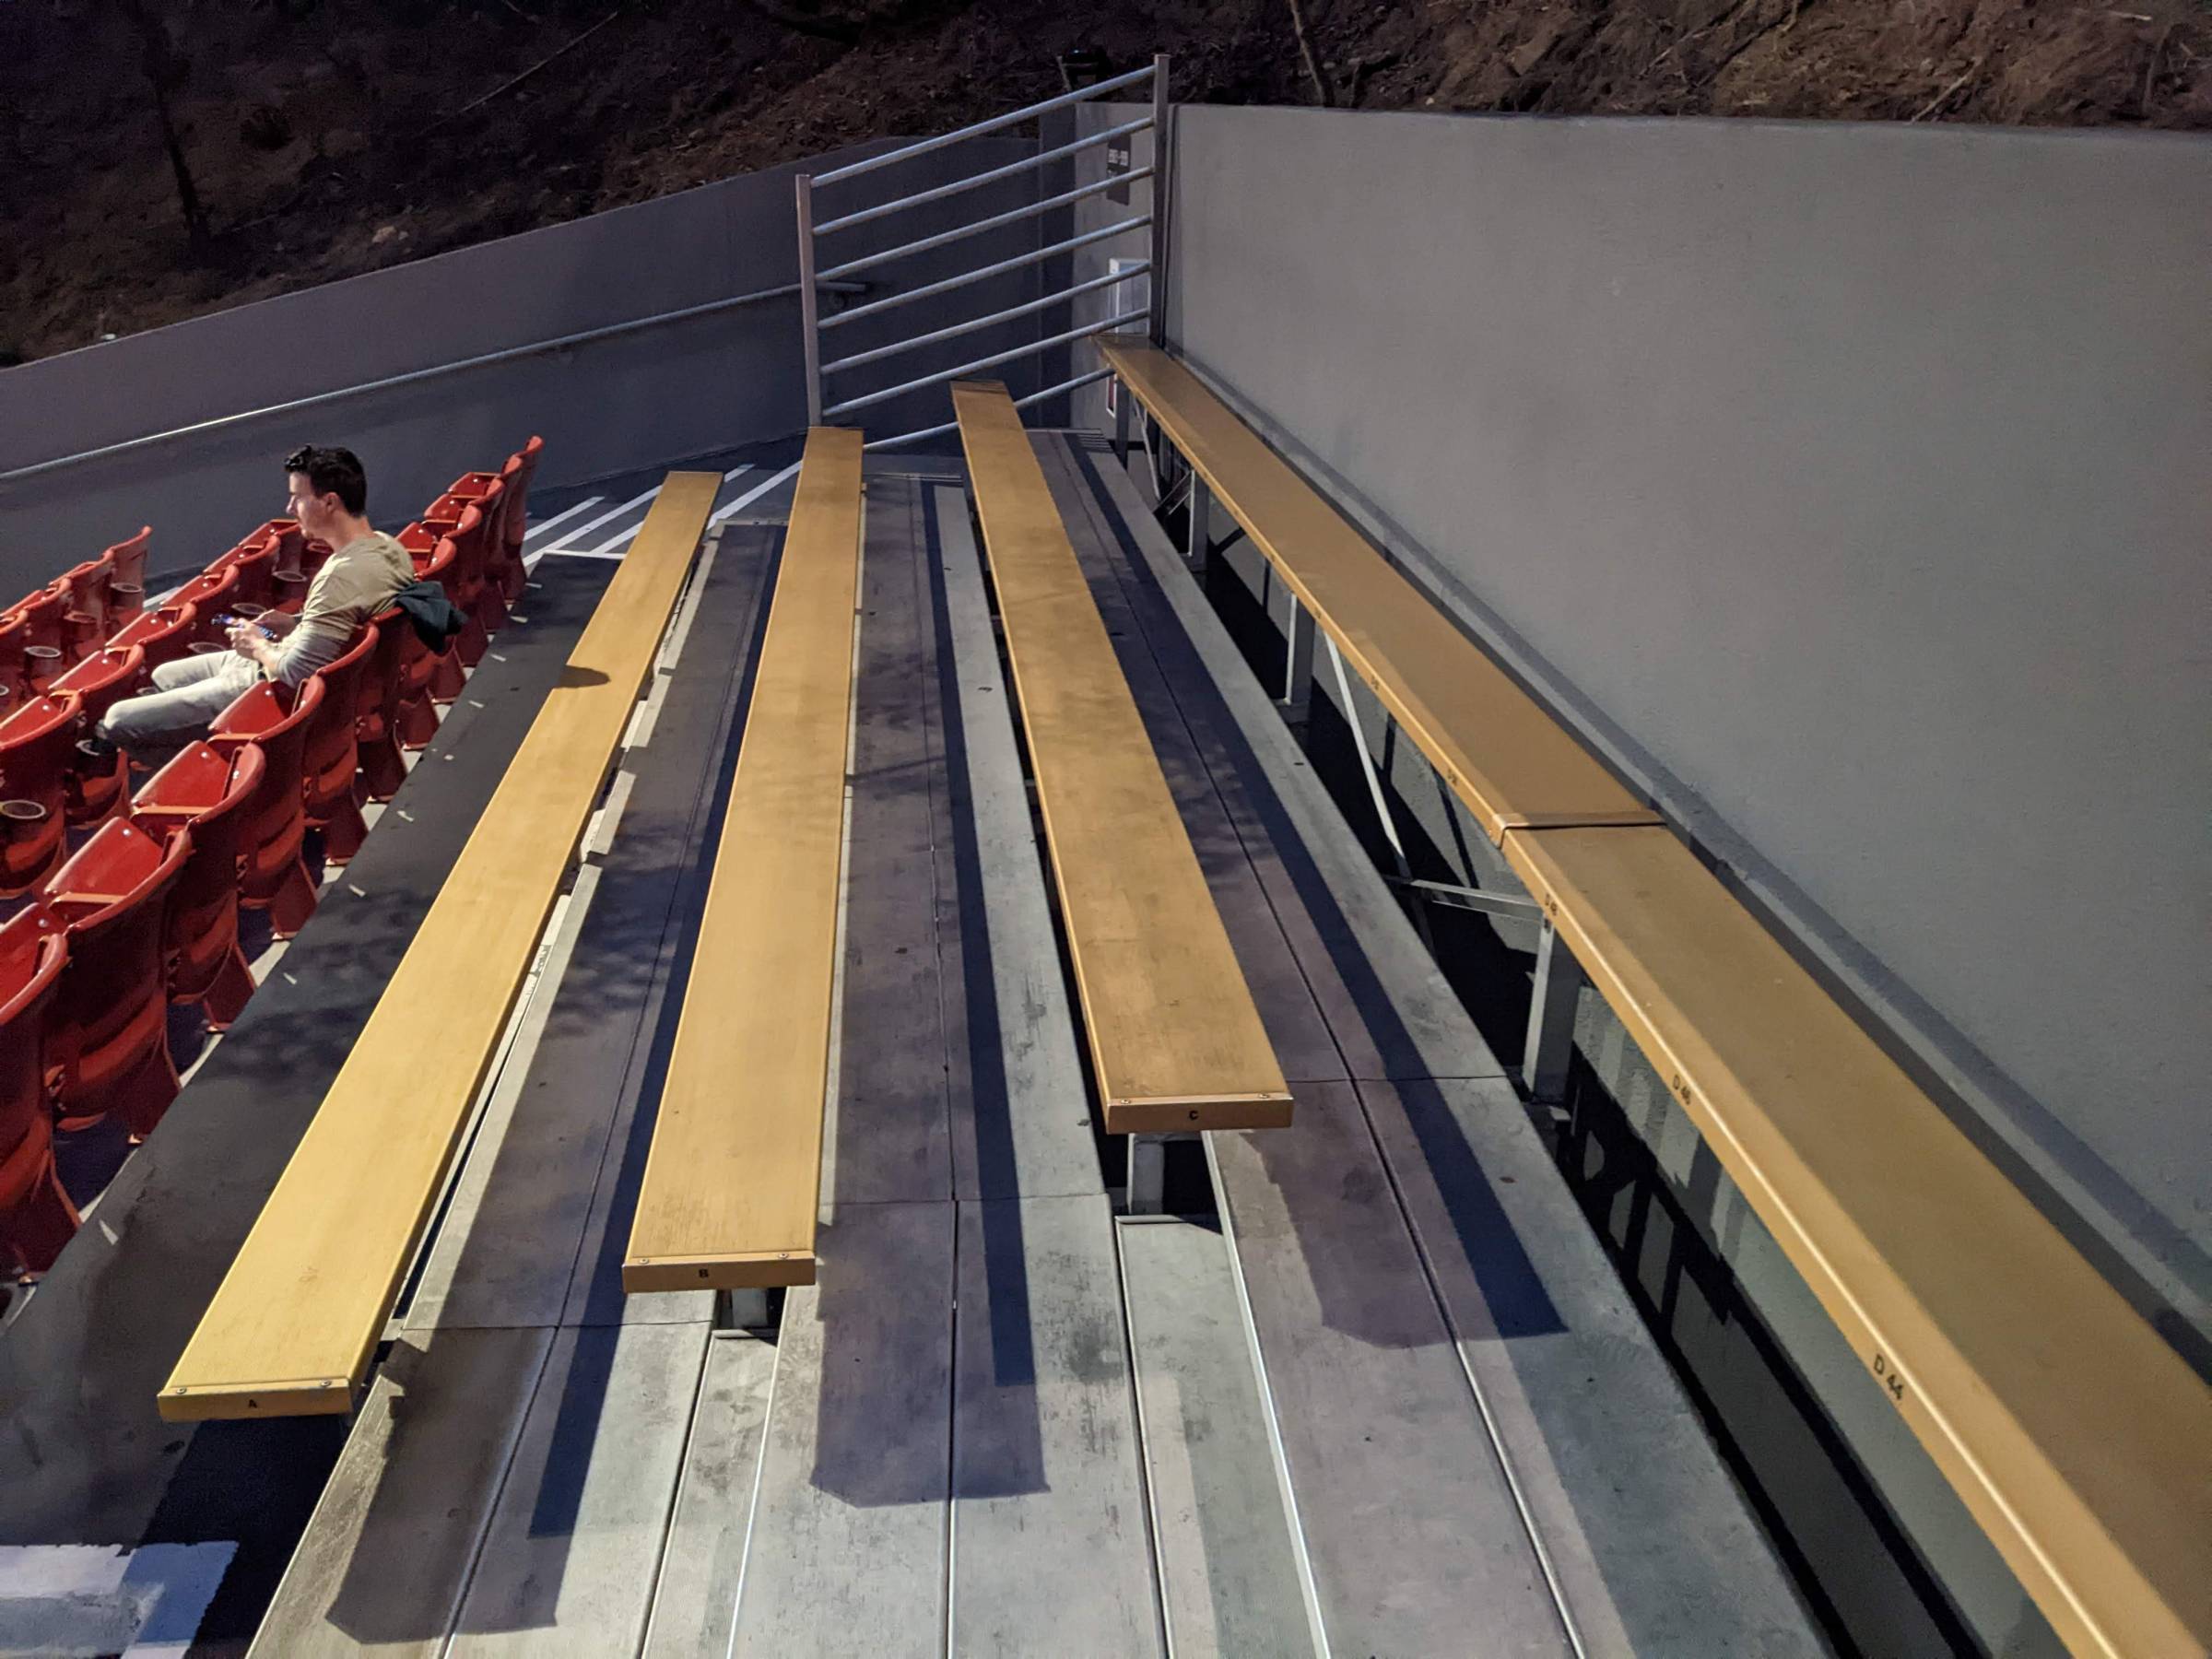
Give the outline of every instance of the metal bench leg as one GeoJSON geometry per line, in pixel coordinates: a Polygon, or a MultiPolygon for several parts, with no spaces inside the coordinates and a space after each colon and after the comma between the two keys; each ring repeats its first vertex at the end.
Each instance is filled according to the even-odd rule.
{"type": "MultiPolygon", "coordinates": [[[[1346,722],[1350,729],[1373,806],[1391,850],[1400,881],[1409,885],[1413,880],[1412,869],[1394,823],[1382,779],[1368,743],[1340,653],[1333,638],[1325,641],[1346,722]]],[[[1413,923],[1425,946],[1433,953],[1435,947],[1426,903],[1417,902],[1411,911],[1413,923]]]]}
{"type": "Polygon", "coordinates": [[[1211,494],[1203,480],[1194,474],[1191,480],[1186,535],[1185,562],[1194,574],[1203,583],[1206,574],[1210,547],[1211,494]]]}
{"type": "Polygon", "coordinates": [[[1584,977],[1569,947],[1559,938],[1554,926],[1547,921],[1542,925],[1535,959],[1533,995],[1524,1046],[1524,1080],[1534,1102],[1552,1105],[1564,1099],[1572,1053],[1575,1013],[1584,977]]]}
{"type": "Polygon", "coordinates": [[[1117,465],[1125,473],[1128,465],[1131,424],[1130,406],[1132,394],[1126,386],[1115,382],[1113,445],[1117,465]]]}
{"type": "Polygon", "coordinates": [[[723,1289],[716,1293],[715,1328],[724,1330],[764,1328],[770,1324],[769,1294],[766,1288],[723,1289]]]}
{"type": "Polygon", "coordinates": [[[1292,726],[1304,727],[1310,715],[1313,669],[1315,620],[1294,594],[1289,597],[1284,692],[1279,706],[1292,726]]]}
{"type": "Polygon", "coordinates": [[[1128,1137],[1128,1213],[1141,1215],[1158,1215],[1164,1206],[1164,1171],[1166,1136],[1141,1134],[1128,1137]]]}

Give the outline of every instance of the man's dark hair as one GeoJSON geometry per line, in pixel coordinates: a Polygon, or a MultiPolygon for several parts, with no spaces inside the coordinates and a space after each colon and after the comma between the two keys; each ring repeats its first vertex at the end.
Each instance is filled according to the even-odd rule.
{"type": "Polygon", "coordinates": [[[366,474],[358,457],[348,449],[334,446],[309,445],[299,448],[287,457],[284,465],[288,474],[298,473],[306,475],[317,495],[336,494],[347,511],[357,516],[364,512],[367,496],[366,474]]]}

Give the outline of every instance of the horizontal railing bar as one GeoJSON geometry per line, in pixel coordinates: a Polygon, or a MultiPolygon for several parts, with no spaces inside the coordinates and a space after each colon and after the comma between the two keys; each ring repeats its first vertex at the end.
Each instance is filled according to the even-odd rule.
{"type": "Polygon", "coordinates": [[[1088,324],[886,389],[836,404],[824,411],[825,418],[838,417],[920,390],[1100,333],[1111,331],[1148,315],[1148,312],[1134,311],[1094,324],[1088,324]]]}
{"type": "Polygon", "coordinates": [[[1025,107],[1010,113],[981,122],[815,176],[817,188],[865,174],[898,161],[1012,126],[1051,112],[1099,98],[1104,94],[1139,84],[1155,75],[1155,66],[1148,66],[1025,107]]]}
{"type": "Polygon", "coordinates": [[[1102,131],[1030,158],[818,224],[812,232],[818,237],[843,229],[875,221],[901,210],[941,200],[976,187],[1011,178],[1152,126],[1152,118],[1148,116],[1102,131]]]}
{"type": "Polygon", "coordinates": [[[957,429],[957,420],[886,439],[874,441],[864,444],[864,451],[877,451],[895,447],[947,433],[957,429]]]}
{"type": "MultiPolygon", "coordinates": [[[[1015,401],[1014,407],[1020,409],[1112,377],[1115,371],[1109,368],[1102,368],[1076,377],[1015,401]]],[[[891,438],[874,441],[864,445],[864,449],[873,451],[895,447],[952,431],[958,428],[958,420],[891,438]]]]}
{"type": "MultiPolygon", "coordinates": [[[[0,484],[23,479],[79,464],[182,438],[212,432],[251,421],[311,408],[351,396],[421,383],[453,374],[607,339],[778,298],[798,295],[800,286],[795,282],[484,354],[182,426],[46,460],[0,473],[0,484]]],[[[865,291],[865,285],[818,283],[845,292],[865,291]]]]}
{"type": "Polygon", "coordinates": [[[1137,216],[1044,248],[1038,249],[908,291],[895,294],[820,319],[817,326],[823,332],[925,298],[932,298],[986,278],[1016,270],[1150,225],[1150,215],[1137,216]]]}
{"type": "Polygon", "coordinates": [[[932,250],[974,234],[1029,219],[1125,184],[1151,178],[1153,170],[1148,167],[1119,175],[940,233],[845,263],[818,273],[818,280],[841,279],[912,254],[932,250]]]}
{"type": "Polygon", "coordinates": [[[1103,276],[1040,299],[820,365],[823,375],[867,364],[924,346],[935,344],[995,324],[1039,312],[1149,271],[1148,260],[1120,271],[1103,276]]]}

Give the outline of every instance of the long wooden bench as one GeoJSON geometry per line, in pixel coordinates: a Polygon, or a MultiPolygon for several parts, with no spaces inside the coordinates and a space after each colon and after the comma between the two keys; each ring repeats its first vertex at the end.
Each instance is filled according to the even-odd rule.
{"type": "Polygon", "coordinates": [[[1034,451],[1003,385],[958,383],[952,393],[1045,824],[1046,839],[1108,1132],[1141,1134],[1281,1126],[1290,1122],[1291,1097],[1034,451]]]}
{"type": "Polygon", "coordinates": [[[1500,705],[1493,665],[1188,371],[1148,345],[1115,339],[1105,354],[1130,390],[1346,652],[1499,842],[1549,922],[1650,1059],[1898,1409],[2071,1649],[2088,1654],[2201,1654],[2212,1649],[2212,1393],[2120,1295],[1669,830],[1620,812],[1577,816],[1566,801],[1598,802],[1581,770],[1561,758],[1574,738],[1526,699],[1500,705]],[[1444,693],[1454,683],[1476,688],[1457,702],[1444,693]]]}
{"type": "Polygon", "coordinates": [[[816,1278],[815,1237],[838,954],[838,918],[862,519],[862,440],[860,432],[822,428],[808,435],[737,764],[623,1269],[625,1290],[639,1292],[808,1285],[816,1278]]]}
{"type": "Polygon", "coordinates": [[[1346,664],[1366,682],[1496,842],[1509,827],[1657,823],[1660,817],[1615,779],[1367,540],[1177,361],[1149,346],[1116,337],[1103,347],[1107,360],[1340,652],[1346,664]]]}
{"type": "Polygon", "coordinates": [[[690,568],[721,481],[716,474],[672,473],[547,698],[164,1388],[157,1406],[171,1421],[348,1412],[437,1198],[459,1138],[690,568]]]}

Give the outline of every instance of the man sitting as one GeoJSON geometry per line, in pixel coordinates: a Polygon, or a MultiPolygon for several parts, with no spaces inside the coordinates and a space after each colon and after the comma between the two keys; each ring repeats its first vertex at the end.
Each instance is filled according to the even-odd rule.
{"type": "Polygon", "coordinates": [[[290,513],[307,537],[326,542],[334,550],[314,576],[299,614],[273,612],[229,629],[229,652],[213,652],[164,664],[154,671],[152,692],[113,704],[94,736],[96,746],[150,750],[175,747],[200,735],[240,694],[264,679],[292,688],[341,655],[359,629],[417,579],[410,555],[394,536],[375,531],[364,515],[367,492],[364,468],[349,449],[306,445],[287,458],[290,513]]]}

